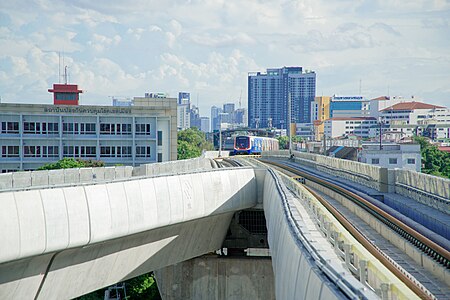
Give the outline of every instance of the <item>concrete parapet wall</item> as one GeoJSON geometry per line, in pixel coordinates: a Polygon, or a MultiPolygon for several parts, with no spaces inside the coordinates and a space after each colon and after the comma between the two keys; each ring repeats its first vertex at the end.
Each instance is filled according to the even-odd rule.
{"type": "Polygon", "coordinates": [[[132,174],[134,176],[149,176],[162,175],[184,173],[191,172],[197,170],[212,170],[211,160],[203,157],[196,158],[183,160],[164,162],[163,163],[149,164],[142,165],[133,169],[132,174]]]}
{"type": "Polygon", "coordinates": [[[341,299],[346,297],[353,298],[358,298],[356,293],[363,290],[363,285],[347,272],[341,265],[335,261],[332,247],[330,247],[309,218],[304,214],[295,209],[295,199],[287,190],[280,179],[271,171],[265,176],[264,191],[264,208],[268,233],[268,239],[271,251],[275,282],[275,294],[277,299],[341,299]],[[353,290],[346,288],[340,290],[337,285],[353,286],[353,290]],[[350,294],[344,295],[341,290],[347,290],[350,294]],[[335,282],[331,282],[329,278],[334,278],[335,282]],[[334,275],[325,276],[326,273],[334,275]]]}
{"type": "Polygon", "coordinates": [[[0,174],[0,190],[15,189],[24,189],[37,186],[41,187],[67,184],[71,184],[95,182],[109,181],[128,178],[135,176],[150,176],[176,174],[183,173],[187,173],[198,170],[212,170],[211,160],[206,158],[201,157],[192,159],[159,163],[146,164],[137,167],[127,166],[95,167],[97,168],[79,168],[52,170],[30,171],[0,174]]]}
{"type": "Polygon", "coordinates": [[[227,299],[231,300],[250,299],[268,300],[275,299],[273,271],[270,258],[246,257],[218,257],[213,255],[200,257],[161,269],[155,271],[155,275],[160,293],[163,300],[190,299],[227,299]]]}
{"type": "MultiPolygon", "coordinates": [[[[368,164],[347,160],[325,156],[317,154],[294,151],[293,150],[294,160],[309,167],[312,167],[320,171],[350,180],[380,191],[387,191],[388,185],[388,180],[387,175],[383,174],[382,168],[368,164]]],[[[276,157],[285,158],[289,157],[289,150],[281,150],[279,151],[269,151],[263,153],[263,157],[276,157]]]]}
{"type": "Polygon", "coordinates": [[[447,214],[450,212],[450,180],[448,179],[408,170],[395,169],[395,189],[396,193],[412,198],[419,202],[435,208],[447,214]]]}

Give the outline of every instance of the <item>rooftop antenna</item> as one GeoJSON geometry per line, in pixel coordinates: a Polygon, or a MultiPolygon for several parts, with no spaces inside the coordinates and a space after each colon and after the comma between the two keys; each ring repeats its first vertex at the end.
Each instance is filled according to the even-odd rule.
{"type": "Polygon", "coordinates": [[[242,92],[242,88],[241,88],[239,100],[239,109],[241,109],[241,104],[242,92]]]}
{"type": "Polygon", "coordinates": [[[68,71],[67,73],[68,66],[65,66],[64,71],[64,81],[67,86],[68,83],[68,71]]]}
{"type": "Polygon", "coordinates": [[[58,55],[59,59],[58,64],[59,62],[58,67],[58,83],[61,83],[61,54],[59,50],[58,55]]]}
{"type": "Polygon", "coordinates": [[[197,93],[197,109],[199,106],[199,93],[197,93]]]}
{"type": "Polygon", "coordinates": [[[361,89],[362,81],[360,78],[359,87],[359,95],[361,95],[361,89]]]}

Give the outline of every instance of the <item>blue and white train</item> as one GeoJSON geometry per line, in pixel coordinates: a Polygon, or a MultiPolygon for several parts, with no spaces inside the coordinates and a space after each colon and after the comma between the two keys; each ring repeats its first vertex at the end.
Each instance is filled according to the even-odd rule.
{"type": "Polygon", "coordinates": [[[261,154],[262,151],[270,151],[279,149],[279,143],[277,139],[265,137],[242,135],[235,137],[234,142],[234,148],[233,153],[234,155],[245,154],[261,154]]]}

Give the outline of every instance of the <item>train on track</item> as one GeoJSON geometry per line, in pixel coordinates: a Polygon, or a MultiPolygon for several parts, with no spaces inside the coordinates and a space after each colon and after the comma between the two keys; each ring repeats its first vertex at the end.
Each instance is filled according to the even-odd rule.
{"type": "Polygon", "coordinates": [[[279,150],[279,143],[277,139],[272,138],[255,136],[245,135],[239,135],[234,138],[234,150],[230,153],[233,155],[248,154],[252,155],[256,155],[261,154],[262,151],[270,151],[279,150]]]}

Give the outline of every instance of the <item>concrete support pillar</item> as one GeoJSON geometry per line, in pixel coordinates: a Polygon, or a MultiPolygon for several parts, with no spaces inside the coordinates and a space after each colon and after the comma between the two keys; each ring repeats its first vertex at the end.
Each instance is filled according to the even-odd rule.
{"type": "Polygon", "coordinates": [[[366,284],[367,280],[367,261],[363,260],[360,260],[359,263],[359,268],[360,282],[364,284],[366,284]]]}
{"type": "Polygon", "coordinates": [[[274,278],[271,259],[268,257],[223,257],[211,255],[196,258],[155,271],[155,276],[162,299],[215,299],[219,300],[224,299],[275,299],[275,293],[274,278]]]}
{"type": "Polygon", "coordinates": [[[390,284],[386,283],[382,283],[381,286],[381,299],[389,299],[389,294],[390,284]]]}

